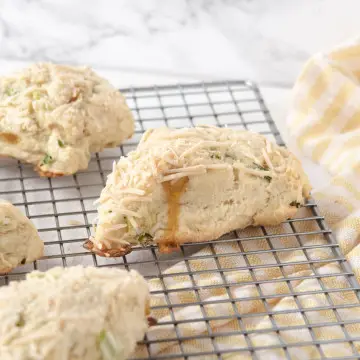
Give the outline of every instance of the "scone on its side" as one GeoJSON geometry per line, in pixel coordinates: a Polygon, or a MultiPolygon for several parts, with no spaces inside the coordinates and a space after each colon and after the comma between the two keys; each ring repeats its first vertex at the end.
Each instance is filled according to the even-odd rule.
{"type": "Polygon", "coordinates": [[[10,203],[5,201],[0,200],[0,274],[8,273],[13,269],[21,264],[29,263],[38,259],[43,256],[44,246],[43,241],[41,240],[35,227],[29,219],[18,209],[10,203]]]}
{"type": "Polygon", "coordinates": [[[26,280],[19,282],[12,282],[7,286],[0,288],[0,360],[25,360],[32,359],[53,360],[57,359],[80,360],[126,360],[135,348],[136,342],[142,340],[148,326],[149,304],[149,290],[145,279],[134,270],[129,272],[113,268],[86,268],[78,266],[64,269],[59,267],[43,272],[36,271],[28,274],[26,280]]]}
{"type": "Polygon", "coordinates": [[[33,164],[36,171],[43,176],[52,177],[72,174],[80,170],[86,169],[92,152],[100,151],[107,147],[114,147],[131,137],[134,131],[134,122],[130,111],[121,93],[104,79],[88,68],[75,67],[45,63],[39,63],[31,66],[16,74],[0,78],[0,156],[12,157],[24,162],[33,164]]]}
{"type": "Polygon", "coordinates": [[[115,256],[129,252],[134,244],[157,243],[162,251],[170,251],[185,242],[196,242],[212,240],[230,231],[253,225],[275,225],[295,215],[298,207],[302,206],[310,191],[309,181],[298,160],[286,149],[273,144],[260,134],[226,128],[208,127],[199,127],[173,130],[167,128],[146,131],[136,150],[123,157],[115,164],[98,201],[98,221],[95,227],[94,237],[86,243],[88,248],[100,255],[115,256]]]}

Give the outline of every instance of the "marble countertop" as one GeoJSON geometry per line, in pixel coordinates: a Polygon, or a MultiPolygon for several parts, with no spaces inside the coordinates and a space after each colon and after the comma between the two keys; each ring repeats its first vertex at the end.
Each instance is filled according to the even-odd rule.
{"type": "Polygon", "coordinates": [[[291,86],[303,63],[315,52],[332,46],[356,34],[358,27],[358,12],[360,5],[357,0],[304,0],[300,1],[282,0],[171,0],[101,0],[56,1],[52,0],[1,0],[0,5],[0,59],[7,61],[41,61],[45,60],[68,63],[85,64],[112,71],[120,70],[161,75],[185,76],[200,79],[249,78],[262,83],[284,86],[291,86]]]}
{"type": "MultiPolygon", "coordinates": [[[[0,0],[0,73],[3,74],[37,61],[49,61],[73,64],[90,65],[117,86],[146,85],[203,80],[238,79],[250,79],[259,83],[267,104],[285,140],[287,140],[285,121],[292,85],[304,62],[314,53],[333,46],[357,35],[359,2],[355,0],[305,0],[301,1],[279,0],[134,0],[92,0],[62,0],[0,0]]],[[[318,169],[309,163],[310,177],[316,182],[318,169]]]]}

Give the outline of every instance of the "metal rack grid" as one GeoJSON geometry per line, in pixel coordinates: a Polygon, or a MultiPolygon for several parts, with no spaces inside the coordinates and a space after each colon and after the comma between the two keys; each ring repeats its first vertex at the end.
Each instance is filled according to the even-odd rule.
{"type": "Polygon", "coordinates": [[[195,253],[206,244],[187,244],[181,246],[180,254],[164,255],[159,253],[157,247],[135,248],[131,254],[115,259],[101,258],[84,250],[82,244],[90,236],[90,225],[96,213],[93,203],[103,187],[114,160],[134,149],[144,131],[149,128],[162,126],[179,127],[209,124],[258,131],[283,146],[282,140],[256,85],[247,81],[222,82],[122,89],[134,114],[136,122],[136,131],[134,137],[119,148],[107,149],[101,153],[93,155],[88,170],[70,177],[50,179],[39,178],[30,167],[11,160],[2,160],[0,167],[0,197],[9,200],[22,209],[37,227],[45,243],[45,257],[33,263],[19,267],[7,276],[0,276],[0,285],[23,278],[25,274],[34,269],[44,270],[53,266],[70,266],[78,264],[90,264],[101,267],[112,266],[138,270],[149,280],[158,279],[162,288],[151,291],[154,296],[162,296],[165,305],[154,306],[153,311],[168,311],[168,321],[159,321],[158,328],[171,325],[174,331],[161,339],[145,337],[143,344],[143,355],[136,359],[223,359],[231,355],[246,356],[253,359],[264,359],[268,350],[279,349],[284,359],[296,358],[296,352],[309,345],[319,359],[336,358],[327,347],[333,345],[345,347],[347,354],[340,359],[356,359],[360,357],[357,349],[360,339],[352,334],[352,325],[360,323],[360,319],[348,316],[348,311],[360,307],[359,286],[350,267],[318,211],[315,203],[309,202],[296,218],[288,221],[284,224],[282,233],[274,232],[273,228],[259,228],[252,237],[236,231],[206,245],[211,254],[195,253]],[[228,316],[209,315],[207,307],[213,305],[219,306],[226,303],[231,304],[234,313],[228,316]],[[178,320],[176,310],[198,305],[200,318],[178,320]],[[212,326],[216,321],[237,320],[238,327],[235,331],[224,333],[212,326]],[[262,346],[254,345],[253,337],[261,334],[271,334],[277,337],[278,343],[262,346]],[[286,331],[307,331],[309,340],[288,342],[283,339],[286,331]],[[204,326],[204,332],[187,336],[182,335],[182,326],[190,322],[204,326]],[[297,313],[302,320],[300,324],[286,326],[278,325],[278,318],[297,313]],[[223,347],[220,340],[237,335],[242,336],[246,346],[223,347]],[[234,290],[243,285],[254,286],[257,292],[257,296],[243,297],[234,295],[234,290]],[[286,310],[276,310],[269,305],[284,297],[290,298],[294,304],[293,308],[286,310]],[[241,313],[241,304],[260,301],[264,310],[256,313],[241,313]],[[204,300],[204,292],[217,288],[226,289],[227,298],[204,300]],[[342,335],[334,339],[329,339],[319,336],[319,330],[335,326],[342,335]],[[266,285],[284,283],[288,289],[286,295],[266,292],[266,285]],[[266,317],[270,325],[265,329],[252,328],[249,324],[254,317],[266,317]],[[322,295],[323,303],[308,307],[303,306],[303,299],[315,294],[322,295]],[[247,272],[251,280],[239,283],[231,281],[229,275],[233,272],[247,272]],[[336,321],[317,321],[312,314],[325,311],[331,312],[336,321]],[[169,287],[170,280],[183,275],[188,279],[184,287],[176,288],[169,287]],[[313,281],[315,290],[299,291],[294,284],[300,281],[313,281]],[[178,349],[173,353],[156,353],[153,348],[168,343],[178,349]],[[261,272],[265,269],[274,269],[282,275],[273,279],[261,279],[261,272]],[[217,284],[205,285],[201,282],[202,275],[215,274],[219,276],[217,284]],[[211,350],[201,346],[197,349],[188,346],[188,342],[195,339],[210,344],[211,350]],[[183,304],[175,300],[180,293],[192,294],[192,302],[183,304]],[[272,255],[273,262],[259,264],[253,256],[272,255]],[[207,269],[193,269],[194,260],[210,261],[207,269]],[[182,260],[186,269],[179,272],[165,270],[182,260]],[[336,295],[344,293],[352,295],[347,298],[357,299],[339,304],[336,295]],[[295,276],[288,269],[301,266],[309,272],[295,276]],[[328,287],[328,278],[339,278],[340,287],[328,287]],[[247,244],[262,241],[262,248],[249,251],[247,244]],[[236,244],[236,251],[224,252],[225,244],[236,244]],[[297,260],[287,261],[287,254],[298,253],[297,260]],[[322,258],[314,258],[314,252],[320,250],[326,255],[322,258]],[[336,264],[336,271],[327,271],[327,265],[336,264]],[[308,238],[317,238],[315,243],[309,243],[308,238]],[[239,262],[229,267],[233,259],[239,262]]]}

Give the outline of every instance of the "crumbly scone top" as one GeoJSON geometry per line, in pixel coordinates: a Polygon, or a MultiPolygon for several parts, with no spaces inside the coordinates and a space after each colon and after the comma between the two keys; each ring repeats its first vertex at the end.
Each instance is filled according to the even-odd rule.
{"type": "Polygon", "coordinates": [[[98,203],[99,218],[96,219],[94,244],[101,250],[102,247],[125,246],[136,243],[145,243],[153,237],[159,226],[155,214],[149,213],[147,204],[153,201],[153,192],[157,185],[169,182],[173,184],[180,179],[205,174],[209,171],[220,171],[226,169],[236,169],[241,173],[263,178],[267,182],[280,174],[287,172],[303,182],[304,186],[299,188],[297,197],[294,201],[294,205],[303,204],[304,200],[309,194],[310,186],[298,160],[286,149],[274,144],[259,134],[250,132],[210,126],[172,130],[167,128],[146,131],[137,149],[113,164],[113,171],[108,177],[107,183],[96,203],[98,203]],[[144,232],[144,221],[147,225],[144,232]]]}
{"type": "Polygon", "coordinates": [[[112,268],[105,269],[77,266],[64,269],[59,267],[43,272],[35,271],[27,275],[26,281],[11,282],[9,286],[0,288],[0,359],[17,359],[40,358],[45,360],[64,359],[110,360],[127,358],[133,350],[137,341],[141,340],[147,327],[149,292],[148,286],[144,278],[134,270],[128,271],[112,268]]]}
{"type": "Polygon", "coordinates": [[[26,69],[13,75],[0,78],[0,155],[13,157],[34,164],[40,173],[69,174],[87,167],[91,152],[116,145],[133,134],[134,125],[131,113],[119,91],[89,68],[85,67],[75,67],[46,63],[34,64],[26,69]]]}

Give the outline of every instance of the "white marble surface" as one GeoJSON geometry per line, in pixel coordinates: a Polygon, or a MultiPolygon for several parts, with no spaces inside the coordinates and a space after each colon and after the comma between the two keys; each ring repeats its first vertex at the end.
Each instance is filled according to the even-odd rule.
{"type": "Polygon", "coordinates": [[[182,0],[77,0],[0,0],[0,59],[8,61],[32,61],[47,60],[70,63],[86,64],[109,70],[129,70],[141,73],[148,73],[178,77],[188,76],[202,79],[242,78],[246,77],[264,83],[291,85],[301,66],[312,53],[332,46],[356,34],[358,30],[358,16],[360,4],[357,0],[194,0],[190,1],[182,0]]]}
{"type": "MultiPolygon", "coordinates": [[[[0,73],[6,73],[35,61],[49,61],[92,66],[117,86],[144,85],[214,79],[247,78],[259,82],[269,108],[285,139],[286,135],[285,119],[291,87],[304,62],[315,52],[328,48],[357,35],[360,4],[357,0],[213,0],[77,0],[0,0],[0,73]]],[[[315,181],[319,177],[310,175],[315,181]]]]}

